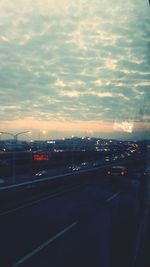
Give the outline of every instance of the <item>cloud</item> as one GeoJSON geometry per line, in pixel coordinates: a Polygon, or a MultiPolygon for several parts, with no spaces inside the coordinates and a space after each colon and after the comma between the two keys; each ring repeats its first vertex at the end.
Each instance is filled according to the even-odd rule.
{"type": "Polygon", "coordinates": [[[125,122],[114,122],[114,126],[113,127],[115,131],[122,131],[130,133],[134,132],[133,131],[133,122],[123,121],[125,122]]]}
{"type": "MultiPolygon", "coordinates": [[[[0,38],[0,46],[1,52],[0,56],[1,64],[0,78],[1,82],[0,88],[1,92],[1,112],[2,128],[9,121],[14,122],[14,127],[18,127],[25,121],[32,119],[36,128],[40,121],[54,121],[59,123],[62,119],[65,123],[78,122],[87,125],[88,121],[95,121],[92,125],[96,130],[96,122],[103,121],[113,125],[114,121],[128,122],[136,120],[145,99],[149,99],[150,76],[149,67],[150,62],[149,43],[150,30],[149,25],[149,12],[144,1],[125,1],[120,0],[109,3],[105,0],[100,1],[96,0],[89,2],[82,0],[73,1],[67,0],[60,1],[56,0],[31,1],[15,0],[11,2],[7,0],[0,1],[1,14],[0,23],[1,27],[0,38]]],[[[149,119],[150,110],[146,107],[145,121],[149,119]]],[[[128,126],[114,126],[119,128],[124,127],[128,133],[128,126]]]]}

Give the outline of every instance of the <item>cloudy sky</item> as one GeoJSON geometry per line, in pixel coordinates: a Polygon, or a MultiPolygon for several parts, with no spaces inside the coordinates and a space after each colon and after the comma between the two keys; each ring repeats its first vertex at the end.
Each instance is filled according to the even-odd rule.
{"type": "Polygon", "coordinates": [[[27,130],[32,130],[34,136],[43,129],[47,131],[47,137],[61,137],[73,135],[81,136],[86,135],[108,137],[129,136],[141,131],[144,127],[149,128],[150,116],[149,102],[150,98],[150,8],[147,0],[75,0],[12,0],[0,0],[0,95],[0,105],[1,131],[15,132],[27,130]]]}

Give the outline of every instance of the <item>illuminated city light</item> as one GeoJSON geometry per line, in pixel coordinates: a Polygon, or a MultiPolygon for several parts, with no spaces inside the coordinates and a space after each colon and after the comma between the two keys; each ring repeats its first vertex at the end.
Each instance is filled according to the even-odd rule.
{"type": "Polygon", "coordinates": [[[37,161],[46,161],[44,160],[48,161],[49,160],[49,156],[46,154],[34,154],[34,160],[37,161]]]}

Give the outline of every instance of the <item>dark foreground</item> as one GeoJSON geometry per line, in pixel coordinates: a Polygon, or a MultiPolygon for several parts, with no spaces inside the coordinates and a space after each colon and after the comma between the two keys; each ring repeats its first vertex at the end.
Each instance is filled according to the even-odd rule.
{"type": "Polygon", "coordinates": [[[110,180],[101,173],[95,173],[92,178],[82,181],[82,177],[76,182],[61,185],[60,190],[52,190],[46,189],[22,203],[12,204],[1,210],[0,219],[0,266],[11,267],[9,266],[46,267],[50,266],[55,267],[76,267],[74,266],[83,267],[100,267],[118,267],[132,267],[134,263],[138,229],[141,213],[141,185],[139,179],[123,179],[116,181],[110,180]]]}

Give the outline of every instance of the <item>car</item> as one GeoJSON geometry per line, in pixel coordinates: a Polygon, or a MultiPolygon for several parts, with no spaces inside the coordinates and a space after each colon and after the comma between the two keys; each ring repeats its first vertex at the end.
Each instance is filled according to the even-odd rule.
{"type": "Polygon", "coordinates": [[[116,155],[112,157],[112,160],[115,161],[118,159],[118,156],[116,155]]]}
{"type": "Polygon", "coordinates": [[[74,166],[69,166],[69,169],[73,171],[78,171],[82,168],[81,167],[77,165],[72,165],[74,166]]]}
{"type": "Polygon", "coordinates": [[[72,170],[74,171],[78,171],[82,168],[80,166],[76,165],[72,167],[72,170]]]}
{"type": "Polygon", "coordinates": [[[126,151],[125,154],[127,157],[131,156],[131,153],[126,151]]]}
{"type": "Polygon", "coordinates": [[[109,176],[116,177],[122,177],[127,175],[127,168],[124,166],[115,166],[111,167],[107,172],[108,177],[109,176]]]}
{"type": "Polygon", "coordinates": [[[105,161],[108,162],[110,161],[110,158],[109,157],[105,157],[105,161]]]}
{"type": "Polygon", "coordinates": [[[95,167],[99,166],[99,162],[94,162],[93,165],[93,167],[95,167]]]}
{"type": "Polygon", "coordinates": [[[46,170],[42,170],[38,172],[34,175],[37,177],[41,177],[46,176],[47,172],[46,170]]]}
{"type": "Polygon", "coordinates": [[[150,166],[147,166],[145,170],[144,172],[143,170],[143,174],[142,172],[143,176],[149,176],[150,174],[150,166]]]}
{"type": "Polygon", "coordinates": [[[86,162],[82,162],[81,164],[83,167],[88,165],[88,163],[86,162]]]}

